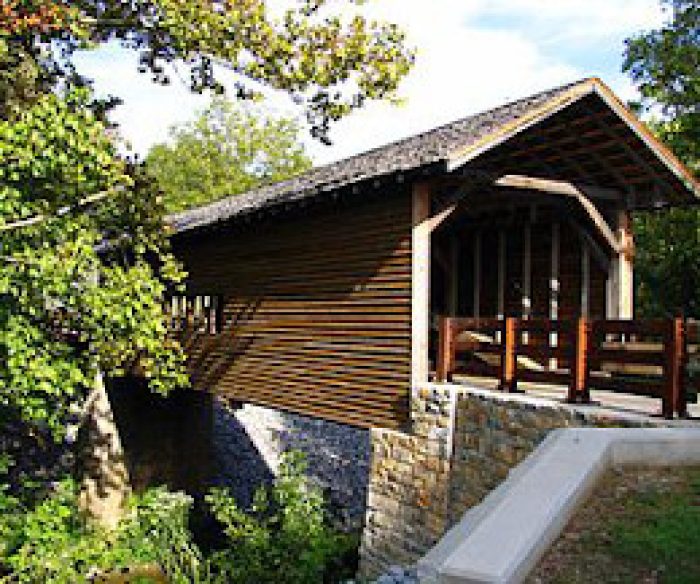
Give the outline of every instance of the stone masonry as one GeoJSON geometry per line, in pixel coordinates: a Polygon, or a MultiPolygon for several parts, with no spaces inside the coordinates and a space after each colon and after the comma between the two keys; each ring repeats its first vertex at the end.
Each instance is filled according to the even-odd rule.
{"type": "Polygon", "coordinates": [[[372,452],[366,522],[360,553],[360,578],[371,578],[396,570],[396,566],[410,566],[429,550],[468,509],[476,505],[495,487],[506,478],[511,469],[532,452],[552,429],[566,427],[635,427],[666,423],[642,416],[621,413],[590,406],[576,406],[527,396],[454,386],[429,384],[412,395],[412,431],[408,433],[377,429],[372,431],[372,452]]]}
{"type": "Polygon", "coordinates": [[[234,407],[220,400],[215,400],[212,439],[214,453],[214,484],[229,487],[243,505],[249,503],[256,488],[262,484],[269,483],[277,472],[282,454],[291,450],[304,452],[308,464],[307,475],[324,491],[336,524],[348,531],[360,531],[364,522],[370,459],[370,431],[328,421],[250,404],[234,407]]]}

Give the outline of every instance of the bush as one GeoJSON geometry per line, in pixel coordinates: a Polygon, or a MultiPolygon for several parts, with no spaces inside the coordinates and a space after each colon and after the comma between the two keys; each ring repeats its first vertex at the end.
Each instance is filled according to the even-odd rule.
{"type": "MultiPolygon", "coordinates": [[[[282,464],[280,475],[271,488],[261,488],[256,492],[252,509],[243,512],[226,490],[214,490],[205,498],[225,535],[225,546],[206,557],[196,544],[188,525],[192,499],[183,493],[173,493],[160,486],[130,500],[129,512],[114,531],[106,531],[89,522],[78,509],[78,485],[70,478],[57,484],[51,494],[32,506],[11,495],[2,481],[4,459],[0,458],[0,581],[4,572],[12,582],[32,584],[71,584],[88,581],[92,576],[142,566],[155,566],[174,584],[309,584],[328,581],[329,569],[336,570],[356,542],[355,538],[332,531],[326,520],[322,494],[304,475],[306,465],[300,454],[287,455],[282,464]]],[[[141,582],[152,581],[143,576],[141,582]]]]}
{"type": "Polygon", "coordinates": [[[270,490],[261,488],[256,492],[252,509],[248,512],[241,510],[227,490],[213,490],[207,498],[216,518],[221,522],[228,540],[227,548],[212,555],[211,569],[221,581],[233,584],[278,584],[282,582],[290,584],[305,584],[324,581],[327,569],[335,559],[344,554],[353,541],[349,536],[336,533],[329,528],[325,517],[323,498],[319,489],[310,484],[304,473],[306,466],[304,459],[298,454],[290,454],[283,460],[279,476],[270,490]]]}
{"type": "Polygon", "coordinates": [[[150,563],[159,565],[173,584],[197,582],[202,568],[201,556],[192,541],[187,526],[187,518],[191,500],[186,495],[168,492],[160,488],[149,491],[142,497],[133,499],[127,516],[114,531],[108,532],[93,525],[80,513],[77,503],[78,489],[75,481],[65,480],[57,485],[53,493],[31,510],[25,510],[17,506],[0,520],[0,534],[3,539],[1,562],[12,576],[12,581],[23,583],[71,584],[88,580],[91,575],[150,563]]]}

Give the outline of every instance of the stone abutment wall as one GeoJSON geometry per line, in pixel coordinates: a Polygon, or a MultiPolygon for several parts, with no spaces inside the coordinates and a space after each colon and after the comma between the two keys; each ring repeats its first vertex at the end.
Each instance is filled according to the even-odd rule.
{"type": "Polygon", "coordinates": [[[367,516],[361,547],[360,577],[373,578],[398,566],[410,566],[429,550],[468,509],[476,505],[507,476],[511,469],[531,453],[552,429],[567,427],[634,427],[654,424],[649,418],[590,407],[574,406],[528,396],[446,385],[429,385],[414,392],[412,403],[412,430],[410,434],[385,430],[372,430],[372,462],[370,471],[367,516]]]}
{"type": "Polygon", "coordinates": [[[214,465],[213,483],[230,488],[242,504],[249,502],[256,488],[270,481],[277,472],[282,454],[289,451],[303,452],[308,464],[307,475],[324,491],[336,524],[349,531],[360,531],[364,522],[365,508],[369,478],[370,448],[370,431],[328,421],[250,404],[233,407],[218,399],[214,405],[214,419],[212,440],[214,465]]]}

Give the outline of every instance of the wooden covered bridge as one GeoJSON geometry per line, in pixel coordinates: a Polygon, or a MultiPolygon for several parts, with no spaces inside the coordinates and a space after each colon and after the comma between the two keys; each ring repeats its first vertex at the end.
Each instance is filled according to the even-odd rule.
{"type": "MultiPolygon", "coordinates": [[[[651,368],[641,376],[659,378],[641,384],[649,394],[678,395],[680,382],[667,379],[682,375],[688,344],[686,323],[635,324],[633,290],[634,243],[630,212],[697,203],[700,189],[689,171],[632,115],[600,80],[589,79],[526,98],[309,172],[299,177],[172,216],[174,247],[189,273],[187,298],[174,300],[174,315],[187,345],[194,385],[242,400],[359,426],[402,427],[408,421],[410,389],[437,374],[443,379],[457,372],[495,376],[512,389],[519,377],[569,384],[571,398],[584,399],[589,385],[598,382],[621,388],[629,376],[638,374],[625,351],[636,348],[636,362],[651,368]]],[[[680,412],[683,404],[664,405],[680,412]]]]}

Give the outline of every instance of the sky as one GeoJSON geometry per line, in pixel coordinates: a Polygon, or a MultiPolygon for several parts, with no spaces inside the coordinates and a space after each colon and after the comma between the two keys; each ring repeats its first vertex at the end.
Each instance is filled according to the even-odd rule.
{"type": "MultiPolygon", "coordinates": [[[[417,63],[399,90],[405,104],[397,106],[377,101],[334,125],[330,135],[333,145],[325,147],[305,134],[307,149],[316,164],[327,163],[554,86],[590,76],[600,76],[624,101],[637,96],[631,82],[621,71],[624,39],[643,30],[658,27],[664,19],[659,0],[371,0],[359,9],[368,16],[398,23],[406,32],[409,44],[417,49],[417,63]]],[[[97,93],[121,97],[124,103],[112,114],[125,138],[139,155],[144,156],[152,145],[168,140],[168,130],[172,125],[193,119],[198,109],[206,106],[208,97],[191,95],[185,83],[176,78],[167,88],[151,83],[148,76],[137,73],[137,56],[111,43],[103,48],[82,53],[77,60],[80,71],[94,79],[97,93]]],[[[300,113],[284,95],[272,95],[269,100],[270,109],[280,115],[294,116],[300,113]]],[[[341,11],[359,10],[343,0],[331,2],[341,11]]]]}

